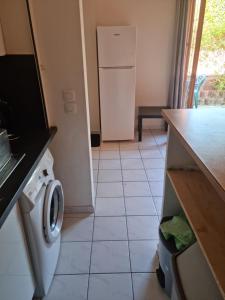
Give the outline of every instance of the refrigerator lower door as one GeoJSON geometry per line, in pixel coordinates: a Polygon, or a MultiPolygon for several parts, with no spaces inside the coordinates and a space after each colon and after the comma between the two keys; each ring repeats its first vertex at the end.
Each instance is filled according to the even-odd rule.
{"type": "Polygon", "coordinates": [[[134,139],[135,111],[135,95],[136,75],[136,71],[135,67],[130,68],[100,68],[99,71],[100,93],[101,121],[102,140],[105,141],[126,140],[130,140],[134,139]]]}

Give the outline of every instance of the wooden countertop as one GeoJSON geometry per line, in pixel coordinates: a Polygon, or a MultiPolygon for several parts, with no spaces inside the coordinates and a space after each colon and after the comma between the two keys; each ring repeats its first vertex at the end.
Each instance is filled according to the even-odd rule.
{"type": "Polygon", "coordinates": [[[225,200],[225,108],[203,108],[201,109],[175,109],[163,110],[163,117],[175,131],[181,140],[181,142],[189,153],[220,195],[225,200]]]}

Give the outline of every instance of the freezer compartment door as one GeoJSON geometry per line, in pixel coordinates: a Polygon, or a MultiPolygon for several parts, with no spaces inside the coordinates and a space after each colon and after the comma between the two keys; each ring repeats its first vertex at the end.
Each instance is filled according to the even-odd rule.
{"type": "Polygon", "coordinates": [[[122,26],[102,27],[102,26],[97,28],[98,46],[98,53],[99,67],[119,67],[136,66],[136,27],[132,26],[122,26]]]}
{"type": "Polygon", "coordinates": [[[102,138],[103,141],[125,140],[129,140],[134,139],[135,111],[135,95],[136,75],[136,71],[134,67],[133,68],[117,69],[99,69],[100,91],[101,122],[101,126],[102,138]]]}

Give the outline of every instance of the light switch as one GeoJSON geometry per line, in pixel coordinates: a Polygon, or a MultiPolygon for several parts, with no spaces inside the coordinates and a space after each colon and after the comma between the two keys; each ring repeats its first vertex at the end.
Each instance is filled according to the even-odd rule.
{"type": "Polygon", "coordinates": [[[72,102],[74,101],[75,103],[76,99],[76,95],[75,90],[69,89],[67,90],[63,90],[63,99],[65,102],[69,101],[67,102],[72,102]]]}

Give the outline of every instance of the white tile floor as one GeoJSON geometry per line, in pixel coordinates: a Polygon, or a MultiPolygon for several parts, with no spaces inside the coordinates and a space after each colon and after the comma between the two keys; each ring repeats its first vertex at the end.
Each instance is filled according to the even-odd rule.
{"type": "Polygon", "coordinates": [[[142,142],[103,143],[101,147],[93,149],[93,170],[96,189],[96,207],[94,215],[83,217],[71,214],[65,216],[62,237],[62,247],[54,281],[46,300],[132,300],[164,300],[168,299],[158,284],[155,272],[157,264],[157,257],[156,253],[158,236],[158,225],[161,212],[166,142],[166,136],[165,132],[157,130],[144,132],[142,142]]]}

